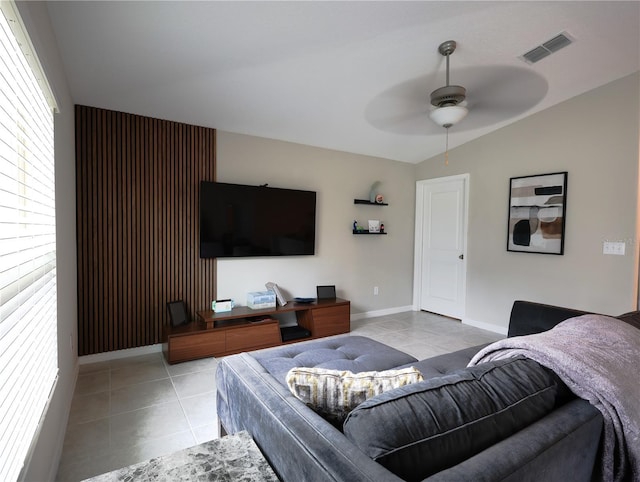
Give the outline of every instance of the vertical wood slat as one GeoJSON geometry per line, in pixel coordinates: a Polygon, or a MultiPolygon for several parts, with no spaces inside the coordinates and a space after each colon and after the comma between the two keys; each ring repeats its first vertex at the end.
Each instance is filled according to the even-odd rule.
{"type": "Polygon", "coordinates": [[[199,181],[215,179],[215,129],[206,128],[91,107],[76,105],[76,165],[78,288],[78,355],[86,355],[160,343],[164,325],[169,324],[166,303],[176,299],[185,300],[193,319],[197,310],[206,308],[215,296],[215,260],[199,258],[199,181]]]}

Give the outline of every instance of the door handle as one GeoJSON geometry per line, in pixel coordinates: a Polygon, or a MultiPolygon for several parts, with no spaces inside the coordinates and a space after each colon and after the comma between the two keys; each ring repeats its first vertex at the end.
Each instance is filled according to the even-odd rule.
{"type": "Polygon", "coordinates": [[[459,257],[459,259],[463,260],[464,258],[464,254],[460,254],[459,257]]]}

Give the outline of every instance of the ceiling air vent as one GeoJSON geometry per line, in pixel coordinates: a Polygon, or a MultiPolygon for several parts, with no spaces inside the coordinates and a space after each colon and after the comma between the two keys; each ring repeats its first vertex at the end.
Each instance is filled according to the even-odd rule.
{"type": "Polygon", "coordinates": [[[551,54],[571,44],[573,40],[565,31],[549,40],[527,52],[521,58],[526,62],[532,64],[537,62],[551,54]]]}
{"type": "Polygon", "coordinates": [[[555,52],[571,44],[573,40],[569,38],[566,33],[562,33],[551,39],[546,42],[544,42],[542,46],[547,49],[551,52],[555,52]]]}

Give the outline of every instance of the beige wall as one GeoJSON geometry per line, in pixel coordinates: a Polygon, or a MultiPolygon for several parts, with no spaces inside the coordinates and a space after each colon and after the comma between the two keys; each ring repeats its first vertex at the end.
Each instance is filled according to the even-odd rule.
{"type": "Polygon", "coordinates": [[[77,343],[76,249],[75,206],[74,108],[68,90],[66,78],[51,28],[46,5],[41,2],[19,2],[18,7],[58,103],[59,111],[54,118],[55,146],[57,275],[58,311],[57,315],[58,329],[58,381],[52,396],[31,461],[26,471],[24,480],[31,481],[54,480],[64,439],[67,421],[78,369],[77,343]]]}
{"type": "Polygon", "coordinates": [[[267,183],[274,187],[317,191],[316,256],[220,259],[217,263],[217,298],[232,298],[244,306],[247,292],[264,289],[264,282],[274,281],[290,296],[315,297],[315,286],[321,284],[336,284],[339,296],[351,300],[353,314],[408,307],[412,302],[414,207],[414,165],[243,135],[217,132],[217,181],[255,185],[267,183]],[[366,226],[368,219],[381,219],[389,234],[385,236],[354,236],[351,231],[354,219],[366,226]],[[382,181],[379,189],[390,205],[383,207],[354,205],[353,198],[367,198],[370,186],[376,181],[382,181]],[[379,286],[379,295],[373,296],[373,286],[379,286]]]}
{"type": "Polygon", "coordinates": [[[616,315],[636,307],[637,253],[637,222],[639,111],[639,75],[635,74],[579,96],[450,151],[448,167],[444,165],[442,156],[424,161],[416,167],[416,181],[464,173],[470,173],[470,196],[466,322],[497,325],[498,331],[506,329],[511,305],[518,298],[616,315]],[[565,254],[561,256],[506,252],[509,178],[568,170],[565,254]],[[605,240],[626,241],[626,256],[602,255],[602,245],[605,240]]]}

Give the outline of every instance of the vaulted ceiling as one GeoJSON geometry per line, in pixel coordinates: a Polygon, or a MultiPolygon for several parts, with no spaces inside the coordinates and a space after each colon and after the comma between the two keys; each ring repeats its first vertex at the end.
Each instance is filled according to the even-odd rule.
{"type": "Polygon", "coordinates": [[[450,58],[451,83],[467,87],[468,117],[450,129],[449,147],[455,147],[536,112],[627,75],[640,70],[640,2],[546,1],[282,2],[231,2],[145,1],[141,2],[59,1],[47,3],[74,103],[200,125],[224,130],[408,162],[419,162],[444,151],[446,131],[429,120],[429,92],[445,84],[445,63],[437,48],[442,41],[454,39],[458,46],[450,58]],[[533,64],[524,63],[520,56],[564,31],[574,43],[533,64]]]}

